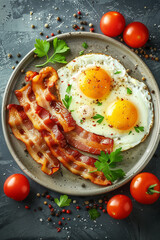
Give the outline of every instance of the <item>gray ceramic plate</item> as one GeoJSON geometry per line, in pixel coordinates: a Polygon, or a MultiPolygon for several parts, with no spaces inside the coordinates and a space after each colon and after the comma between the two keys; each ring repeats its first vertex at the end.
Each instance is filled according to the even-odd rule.
{"type": "MultiPolygon", "coordinates": [[[[22,60],[14,71],[10,78],[4,94],[2,109],[2,122],[5,139],[12,156],[20,167],[27,175],[40,184],[52,190],[62,193],[81,196],[102,194],[118,188],[126,183],[135,175],[143,169],[152,157],[157,147],[159,141],[160,125],[160,108],[159,89],[153,76],[148,68],[138,56],[122,44],[115,40],[99,34],[89,33],[68,33],[58,36],[58,37],[65,40],[71,49],[71,52],[67,58],[67,62],[79,55],[79,51],[83,50],[82,44],[85,40],[89,46],[85,53],[93,52],[94,53],[104,53],[112,56],[115,58],[119,59],[126,69],[131,69],[132,71],[131,75],[140,81],[143,75],[146,79],[146,83],[150,91],[154,90],[152,97],[154,105],[155,114],[154,125],[150,134],[145,141],[134,148],[123,153],[124,159],[120,167],[122,167],[126,174],[125,178],[108,187],[103,187],[92,184],[91,182],[83,179],[82,178],[71,173],[69,171],[62,167],[61,171],[57,172],[52,176],[45,175],[40,169],[40,165],[35,162],[30,156],[26,156],[24,151],[25,147],[24,144],[19,141],[10,133],[11,131],[7,123],[8,113],[6,110],[6,106],[10,103],[17,103],[16,97],[14,95],[14,90],[21,88],[24,81],[24,74],[20,73],[20,69],[40,71],[35,66],[35,65],[44,61],[41,59],[34,59],[33,56],[34,55],[33,50],[26,55],[22,60]],[[81,187],[84,182],[86,187],[81,187]]],[[[58,64],[53,66],[57,69],[63,65],[58,64]]],[[[49,41],[53,41],[52,37],[49,41]]]]}

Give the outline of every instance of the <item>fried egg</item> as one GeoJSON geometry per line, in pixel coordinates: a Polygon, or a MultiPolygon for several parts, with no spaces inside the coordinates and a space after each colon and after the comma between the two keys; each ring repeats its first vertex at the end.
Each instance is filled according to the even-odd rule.
{"type": "Polygon", "coordinates": [[[149,133],[153,123],[153,106],[150,94],[147,87],[144,83],[137,80],[128,75],[125,68],[119,62],[119,61],[109,56],[102,54],[86,54],[88,55],[83,55],[74,59],[65,66],[59,69],[58,72],[59,79],[57,85],[58,93],[61,101],[64,102],[65,96],[68,95],[71,99],[69,110],[77,124],[84,128],[86,130],[93,133],[114,139],[114,149],[121,147],[123,151],[131,148],[137,145],[144,140],[149,133]],[[70,86],[70,90],[68,91],[68,86],[70,86]]]}

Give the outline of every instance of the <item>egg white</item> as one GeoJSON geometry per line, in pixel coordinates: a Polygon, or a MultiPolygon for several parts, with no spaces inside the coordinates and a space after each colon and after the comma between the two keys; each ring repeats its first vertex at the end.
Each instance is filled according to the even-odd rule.
{"type": "Polygon", "coordinates": [[[147,88],[145,84],[135,79],[128,75],[125,68],[115,59],[109,56],[102,54],[88,54],[76,58],[66,65],[58,70],[58,74],[59,78],[57,85],[58,92],[61,100],[65,98],[66,92],[68,85],[72,85],[69,95],[72,96],[72,101],[69,110],[73,110],[71,112],[72,116],[78,125],[82,127],[86,130],[93,133],[114,139],[114,149],[121,147],[123,151],[131,148],[137,145],[142,141],[143,141],[148,134],[153,123],[153,105],[151,101],[151,97],[147,88]],[[124,131],[109,127],[107,122],[105,118],[104,119],[101,124],[97,123],[92,117],[86,118],[83,122],[82,117],[82,113],[80,110],[83,106],[87,106],[93,111],[93,115],[99,114],[105,117],[105,116],[105,113],[109,105],[118,99],[122,99],[128,100],[133,103],[136,107],[138,112],[139,118],[137,124],[144,127],[144,131],[137,133],[134,128],[124,131]],[[104,99],[95,100],[88,97],[83,94],[79,88],[77,79],[80,74],[87,69],[94,67],[99,67],[105,70],[110,76],[114,83],[110,92],[104,99]],[[127,94],[127,87],[132,91],[132,94],[127,94]],[[98,106],[97,101],[101,102],[102,106],[98,106]],[[118,75],[114,73],[119,72],[118,75]]]}

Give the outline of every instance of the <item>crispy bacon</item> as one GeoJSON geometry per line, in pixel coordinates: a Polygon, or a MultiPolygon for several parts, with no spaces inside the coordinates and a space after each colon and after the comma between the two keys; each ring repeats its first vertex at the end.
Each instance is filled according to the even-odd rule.
{"type": "Polygon", "coordinates": [[[32,122],[34,126],[37,130],[41,131],[45,130],[45,132],[49,131],[52,136],[52,137],[56,143],[62,145],[60,146],[64,147],[66,143],[64,136],[59,129],[58,124],[57,126],[58,121],[56,117],[51,117],[51,114],[46,110],[38,105],[36,101],[35,96],[33,92],[30,84],[28,84],[21,89],[15,91],[15,94],[21,106],[23,106],[26,113],[28,117],[32,122]]]}
{"type": "Polygon", "coordinates": [[[53,156],[41,134],[41,133],[34,128],[32,123],[27,116],[24,111],[22,106],[17,105],[13,104],[9,104],[11,105],[8,105],[9,113],[9,124],[15,137],[25,143],[27,150],[33,159],[38,163],[42,165],[41,170],[45,173],[49,175],[53,174],[55,172],[59,169],[59,161],[53,156]]]}
{"type": "Polygon", "coordinates": [[[68,143],[74,147],[80,150],[94,154],[100,154],[101,150],[102,151],[110,153],[113,151],[113,140],[109,138],[106,138],[102,136],[89,132],[80,127],[81,126],[76,125],[75,129],[69,132],[65,133],[64,134],[68,143]]]}
{"type": "Polygon", "coordinates": [[[32,78],[29,79],[32,80],[32,87],[33,91],[35,94],[38,105],[44,108],[50,112],[52,116],[56,116],[64,131],[67,132],[73,130],[75,126],[75,122],[71,115],[61,102],[59,102],[55,95],[52,94],[51,90],[58,79],[58,75],[56,71],[56,70],[51,67],[47,67],[42,69],[39,73],[39,74],[32,78]]]}
{"type": "MultiPolygon", "coordinates": [[[[75,126],[72,128],[68,127],[68,123],[67,120],[71,121],[73,124],[73,120],[72,117],[68,111],[62,104],[62,103],[57,100],[56,96],[52,93],[51,88],[53,88],[58,79],[58,76],[56,71],[51,67],[46,67],[40,71],[39,75],[37,75],[30,79],[32,82],[32,87],[38,103],[41,107],[43,107],[49,111],[52,115],[52,117],[57,117],[59,122],[62,126],[64,130],[66,139],[69,144],[78,149],[87,152],[94,154],[100,154],[100,151],[104,151],[109,153],[113,151],[113,139],[103,137],[92,133],[87,131],[80,127],[74,122],[73,126],[75,126]],[[57,113],[61,113],[59,117],[57,113]],[[64,116],[63,120],[60,118],[64,116]]],[[[31,72],[29,70],[28,75],[31,76],[31,72]]]]}
{"type": "Polygon", "coordinates": [[[94,172],[95,173],[90,173],[91,171],[95,171],[96,169],[94,166],[96,159],[92,158],[93,157],[86,156],[74,149],[72,149],[68,146],[64,147],[66,148],[61,148],[60,146],[56,146],[53,142],[53,146],[52,143],[52,139],[50,135],[48,135],[44,137],[44,138],[52,153],[63,165],[66,168],[74,174],[78,175],[82,177],[91,181],[92,183],[104,186],[111,185],[111,182],[107,180],[103,173],[98,171],[94,172]]]}
{"type": "MultiPolygon", "coordinates": [[[[96,184],[103,185],[107,185],[111,184],[105,177],[102,172],[88,173],[97,169],[94,166],[95,159],[91,157],[86,156],[71,148],[65,142],[65,146],[62,146],[62,144],[60,144],[60,140],[57,135],[55,131],[54,133],[50,127],[46,124],[41,123],[43,122],[43,121],[41,117],[36,111],[36,102],[30,85],[26,86],[20,90],[16,91],[16,95],[18,99],[26,111],[26,113],[29,118],[33,124],[35,128],[41,131],[42,135],[44,138],[52,153],[64,166],[65,167],[73,173],[81,176],[86,179],[88,179],[92,182],[96,184]],[[26,102],[29,106],[25,107],[26,102]],[[32,93],[31,97],[28,96],[32,93]]],[[[46,113],[47,115],[47,111],[45,109],[46,113]]]]}

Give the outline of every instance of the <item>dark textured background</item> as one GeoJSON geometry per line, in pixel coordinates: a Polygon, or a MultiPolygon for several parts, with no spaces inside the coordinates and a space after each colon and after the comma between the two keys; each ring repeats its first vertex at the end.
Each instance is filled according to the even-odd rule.
{"type": "MultiPolygon", "coordinates": [[[[92,200],[97,201],[105,196],[91,197],[86,198],[70,197],[78,202],[75,204],[71,204],[70,208],[72,212],[70,221],[66,220],[67,225],[63,224],[61,233],[57,233],[58,220],[61,218],[52,217],[52,222],[46,222],[49,215],[49,208],[43,204],[45,199],[36,197],[37,192],[43,193],[46,189],[29,179],[31,187],[31,191],[29,196],[24,202],[17,202],[6,197],[3,192],[3,185],[6,178],[13,173],[22,173],[10,154],[5,143],[1,125],[0,126],[0,239],[59,239],[85,240],[94,239],[123,240],[127,239],[132,240],[156,240],[160,239],[160,233],[159,229],[160,223],[160,200],[150,206],[141,205],[133,200],[133,213],[126,219],[121,221],[112,219],[105,213],[95,221],[89,219],[88,213],[83,205],[85,200],[92,200]],[[81,211],[76,210],[77,205],[81,205],[81,211]],[[26,204],[31,206],[30,210],[25,209],[26,204]],[[43,207],[42,211],[37,210],[38,205],[43,207]],[[76,218],[79,213],[80,218],[76,218]]],[[[2,102],[4,90],[8,80],[12,72],[12,66],[17,64],[15,62],[21,60],[16,56],[19,51],[23,57],[33,48],[35,39],[40,37],[39,32],[44,32],[43,39],[53,32],[57,35],[57,30],[61,30],[62,33],[73,31],[72,26],[75,22],[79,25],[79,20],[74,18],[73,14],[80,10],[82,13],[82,20],[93,23],[96,32],[100,33],[99,22],[101,17],[104,12],[115,10],[121,12],[125,17],[127,24],[133,21],[140,21],[148,26],[150,33],[150,45],[155,47],[159,50],[156,54],[160,56],[160,1],[121,0],[117,1],[111,0],[92,1],[88,0],[63,1],[25,0],[0,0],[0,101],[2,102]],[[44,23],[49,23],[50,27],[49,29],[44,28],[44,23]],[[9,53],[13,54],[13,59],[8,59],[7,55],[9,53]],[[56,17],[58,16],[62,18],[62,22],[57,22],[56,17]],[[37,27],[34,29],[30,28],[33,23],[37,27]],[[30,11],[34,14],[30,17],[30,11]]],[[[155,174],[160,180],[160,159],[159,146],[153,158],[144,170],[155,174]]],[[[160,63],[147,59],[145,61],[155,77],[160,87],[160,63]]],[[[108,199],[115,194],[122,193],[131,197],[129,193],[129,183],[123,187],[113,192],[106,195],[108,199]]],[[[60,194],[50,191],[50,195],[59,198],[60,194]]],[[[84,30],[89,31],[88,25],[84,30]]]]}

